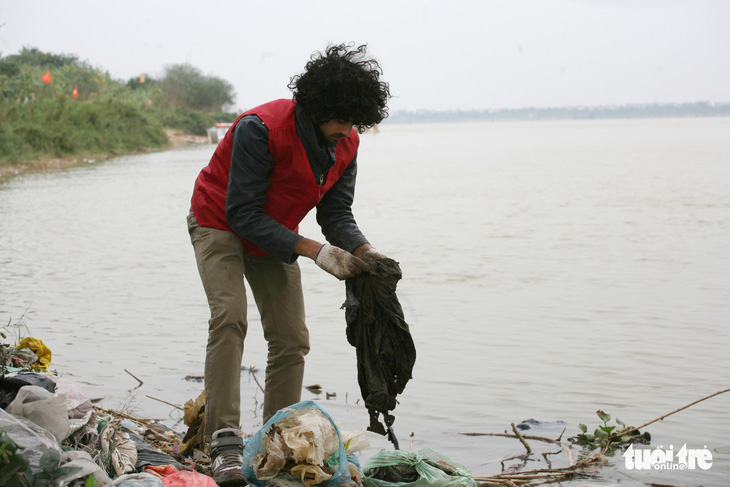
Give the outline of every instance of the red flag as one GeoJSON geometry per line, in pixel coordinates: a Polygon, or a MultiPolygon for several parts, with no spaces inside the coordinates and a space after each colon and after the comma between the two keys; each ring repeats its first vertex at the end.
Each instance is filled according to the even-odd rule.
{"type": "Polygon", "coordinates": [[[78,91],[76,86],[75,86],[72,93],[72,98],[77,98],[78,96],[78,91]]]}
{"type": "Polygon", "coordinates": [[[41,77],[45,84],[47,84],[51,83],[52,79],[51,72],[49,71],[44,74],[41,77]]]}

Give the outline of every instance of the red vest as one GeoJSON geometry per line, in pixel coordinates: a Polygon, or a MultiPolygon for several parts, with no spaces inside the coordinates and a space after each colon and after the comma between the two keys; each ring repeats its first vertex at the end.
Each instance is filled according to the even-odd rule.
{"type": "MultiPolygon", "coordinates": [[[[196,181],[191,202],[194,215],[200,225],[228,231],[232,231],[226,219],[225,210],[234,128],[240,119],[246,115],[255,114],[264,122],[269,131],[269,147],[275,163],[269,177],[270,183],[266,193],[265,213],[294,232],[298,232],[298,226],[308,212],[320,202],[323,196],[342,175],[355,156],[358,148],[358,136],[354,128],[351,135],[338,141],[335,152],[335,165],[328,171],[326,180],[322,186],[316,182],[303,145],[297,134],[295,124],[295,103],[287,98],[273,101],[250,110],[239,116],[218,145],[208,165],[200,173],[196,181]]],[[[267,253],[243,239],[245,251],[250,255],[263,256],[267,253]]]]}

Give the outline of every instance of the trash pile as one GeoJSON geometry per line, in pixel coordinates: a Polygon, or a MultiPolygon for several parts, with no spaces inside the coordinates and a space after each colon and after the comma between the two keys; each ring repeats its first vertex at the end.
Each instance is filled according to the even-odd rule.
{"type": "Polygon", "coordinates": [[[157,487],[169,486],[184,487],[216,487],[212,478],[183,466],[173,455],[182,442],[181,438],[174,432],[132,417],[98,408],[70,381],[49,372],[51,353],[47,346],[38,338],[24,338],[15,347],[3,344],[0,349],[0,485],[9,487],[58,485],[76,487],[88,486],[157,487]]]}
{"type": "MultiPolygon", "coordinates": [[[[217,487],[209,475],[209,461],[202,438],[205,398],[203,394],[185,404],[185,424],[190,428],[184,437],[158,424],[123,413],[97,407],[71,382],[48,371],[52,354],[42,341],[32,338],[19,342],[16,347],[0,343],[0,486],[139,487],[217,487]]],[[[430,450],[417,452],[381,451],[366,463],[364,474],[355,454],[370,446],[364,430],[353,433],[341,431],[326,411],[313,401],[305,401],[280,410],[252,437],[246,440],[242,472],[250,486],[284,486],[402,487],[427,485],[471,487],[474,483],[468,470],[430,450]]]]}

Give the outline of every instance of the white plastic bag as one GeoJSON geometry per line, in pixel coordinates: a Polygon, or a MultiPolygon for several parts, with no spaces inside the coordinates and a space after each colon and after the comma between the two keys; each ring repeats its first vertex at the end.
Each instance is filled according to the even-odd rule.
{"type": "Polygon", "coordinates": [[[34,422],[22,417],[18,417],[11,414],[0,408],[0,430],[4,430],[9,437],[16,443],[22,453],[27,456],[30,464],[31,471],[35,474],[41,472],[40,463],[40,458],[47,449],[52,449],[56,451],[60,454],[62,451],[60,446],[54,435],[34,422]]]}
{"type": "Polygon", "coordinates": [[[41,387],[29,385],[20,388],[15,398],[6,409],[10,414],[26,418],[32,421],[52,433],[60,443],[69,435],[70,425],[67,412],[65,395],[61,394],[55,395],[41,387]]]}
{"type": "Polygon", "coordinates": [[[64,486],[68,485],[75,480],[88,478],[89,474],[93,476],[96,487],[104,487],[112,485],[112,481],[103,469],[95,463],[91,456],[86,451],[65,451],[61,456],[61,467],[74,467],[79,469],[73,473],[58,479],[59,485],[64,486]]]}
{"type": "Polygon", "coordinates": [[[296,478],[306,485],[320,484],[331,487],[349,485],[353,485],[350,463],[340,436],[339,430],[330,416],[317,404],[311,401],[304,401],[278,411],[249,441],[245,447],[242,472],[249,486],[264,487],[264,479],[256,475],[263,469],[265,475],[270,481],[271,476],[296,478]],[[292,460],[292,464],[298,467],[293,471],[287,467],[276,472],[274,466],[280,463],[277,450],[283,452],[285,461],[292,460]],[[267,465],[270,460],[273,465],[267,465]],[[268,456],[273,452],[273,457],[268,456]]]}

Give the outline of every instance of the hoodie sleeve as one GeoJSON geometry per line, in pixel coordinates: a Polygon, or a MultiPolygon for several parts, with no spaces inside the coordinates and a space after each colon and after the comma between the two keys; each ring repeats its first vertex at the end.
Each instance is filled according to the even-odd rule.
{"type": "Polygon", "coordinates": [[[269,132],[265,124],[255,115],[250,115],[241,119],[234,129],[231,161],[226,202],[226,218],[231,229],[242,238],[263,250],[287,263],[293,263],[299,256],[294,253],[294,249],[301,236],[279,223],[270,216],[264,213],[264,206],[266,202],[266,194],[269,184],[269,176],[275,165],[269,147],[268,140],[269,132]]]}

